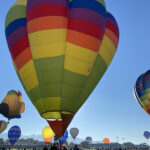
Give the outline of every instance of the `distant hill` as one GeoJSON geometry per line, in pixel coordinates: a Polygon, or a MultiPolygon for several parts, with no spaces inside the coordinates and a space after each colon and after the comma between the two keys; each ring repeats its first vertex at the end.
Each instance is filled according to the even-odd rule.
{"type": "MultiPolygon", "coordinates": [[[[28,138],[33,138],[34,140],[43,141],[43,139],[42,135],[21,135],[21,138],[27,139],[28,138]]],[[[6,140],[7,138],[8,140],[8,137],[6,133],[2,134],[0,134],[0,138],[2,138],[6,140]]],[[[76,138],[75,143],[80,144],[83,140],[84,142],[84,139],[76,138]]],[[[73,142],[73,139],[70,135],[67,140],[69,142],[67,143],[73,142]]],[[[91,143],[100,143],[102,142],[94,141],[91,143]]]]}
{"type": "MultiPolygon", "coordinates": [[[[42,141],[43,141],[43,139],[42,135],[21,135],[20,139],[21,138],[25,138],[23,139],[32,138],[35,140],[42,141]]],[[[6,140],[7,138],[8,140],[8,137],[6,133],[2,134],[0,134],[0,138],[2,138],[6,140]]],[[[78,145],[79,144],[83,141],[85,140],[78,138],[77,137],[75,141],[78,145]]],[[[67,140],[69,143],[72,142],[73,142],[73,140],[71,136],[69,136],[67,140]]]]}

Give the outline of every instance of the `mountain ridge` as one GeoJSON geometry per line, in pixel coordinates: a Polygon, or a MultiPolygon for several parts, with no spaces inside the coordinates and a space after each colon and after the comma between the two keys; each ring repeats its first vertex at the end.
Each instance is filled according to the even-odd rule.
{"type": "MultiPolygon", "coordinates": [[[[25,139],[30,138],[31,138],[35,140],[42,141],[43,141],[43,139],[42,135],[21,135],[20,139],[21,138],[25,139]]],[[[86,140],[84,139],[82,139],[77,137],[75,140],[76,145],[77,144],[81,144],[80,143],[86,140]]],[[[3,138],[4,140],[8,139],[7,133],[2,133],[4,134],[0,134],[0,138],[3,138]]],[[[67,138],[68,143],[73,142],[74,142],[73,138],[70,136],[68,136],[68,140],[67,138]]],[[[94,141],[91,143],[102,143],[99,141],[94,141]]]]}

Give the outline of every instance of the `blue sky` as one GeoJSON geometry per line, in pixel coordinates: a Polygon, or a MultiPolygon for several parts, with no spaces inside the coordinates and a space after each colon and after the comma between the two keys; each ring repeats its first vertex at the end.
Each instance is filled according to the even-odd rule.
{"type": "MultiPolygon", "coordinates": [[[[116,142],[116,136],[120,137],[119,142],[124,142],[130,141],[135,143],[148,142],[143,136],[143,132],[146,130],[150,130],[150,116],[147,115],[133,97],[133,87],[138,76],[142,73],[150,69],[150,62],[149,58],[150,54],[150,29],[149,31],[150,23],[149,15],[150,13],[150,1],[148,0],[140,1],[142,0],[105,0],[107,8],[115,17],[118,23],[120,30],[120,39],[118,49],[114,58],[109,68],[93,92],[74,118],[68,129],[72,127],[78,127],[80,131],[79,135],[80,139],[90,135],[95,141],[102,141],[103,137],[108,137],[112,142],[116,142]]],[[[23,93],[23,100],[26,104],[26,110],[23,114],[20,120],[15,119],[11,121],[8,128],[4,133],[7,133],[9,128],[13,125],[20,125],[23,135],[40,134],[44,126],[48,125],[46,121],[42,118],[40,116],[30,101],[23,89],[14,70],[8,48],[6,43],[4,31],[4,26],[5,18],[9,8],[16,0],[1,0],[0,5],[0,71],[0,101],[4,98],[7,92],[12,89],[19,90],[23,93]]],[[[0,114],[0,120],[2,119],[7,120],[0,114]]]]}

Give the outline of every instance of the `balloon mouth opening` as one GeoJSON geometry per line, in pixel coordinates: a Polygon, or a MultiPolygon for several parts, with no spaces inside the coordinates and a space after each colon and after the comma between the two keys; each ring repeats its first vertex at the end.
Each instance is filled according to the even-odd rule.
{"type": "Polygon", "coordinates": [[[41,112],[41,116],[46,119],[57,120],[62,120],[62,115],[70,115],[74,116],[74,113],[69,111],[47,111],[42,113],[41,112]]]}
{"type": "Polygon", "coordinates": [[[48,123],[54,132],[57,136],[58,137],[60,137],[64,135],[65,131],[70,123],[74,116],[74,114],[72,113],[68,113],[70,114],[66,113],[68,114],[64,113],[66,114],[60,113],[61,117],[60,115],[61,118],[54,118],[46,119],[48,123]]]}

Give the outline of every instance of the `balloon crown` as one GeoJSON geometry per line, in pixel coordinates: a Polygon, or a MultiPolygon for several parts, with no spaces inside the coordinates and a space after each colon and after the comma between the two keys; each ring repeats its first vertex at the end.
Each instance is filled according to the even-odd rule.
{"type": "Polygon", "coordinates": [[[12,94],[17,94],[18,95],[17,91],[15,90],[12,90],[8,91],[7,95],[12,94]]]}

